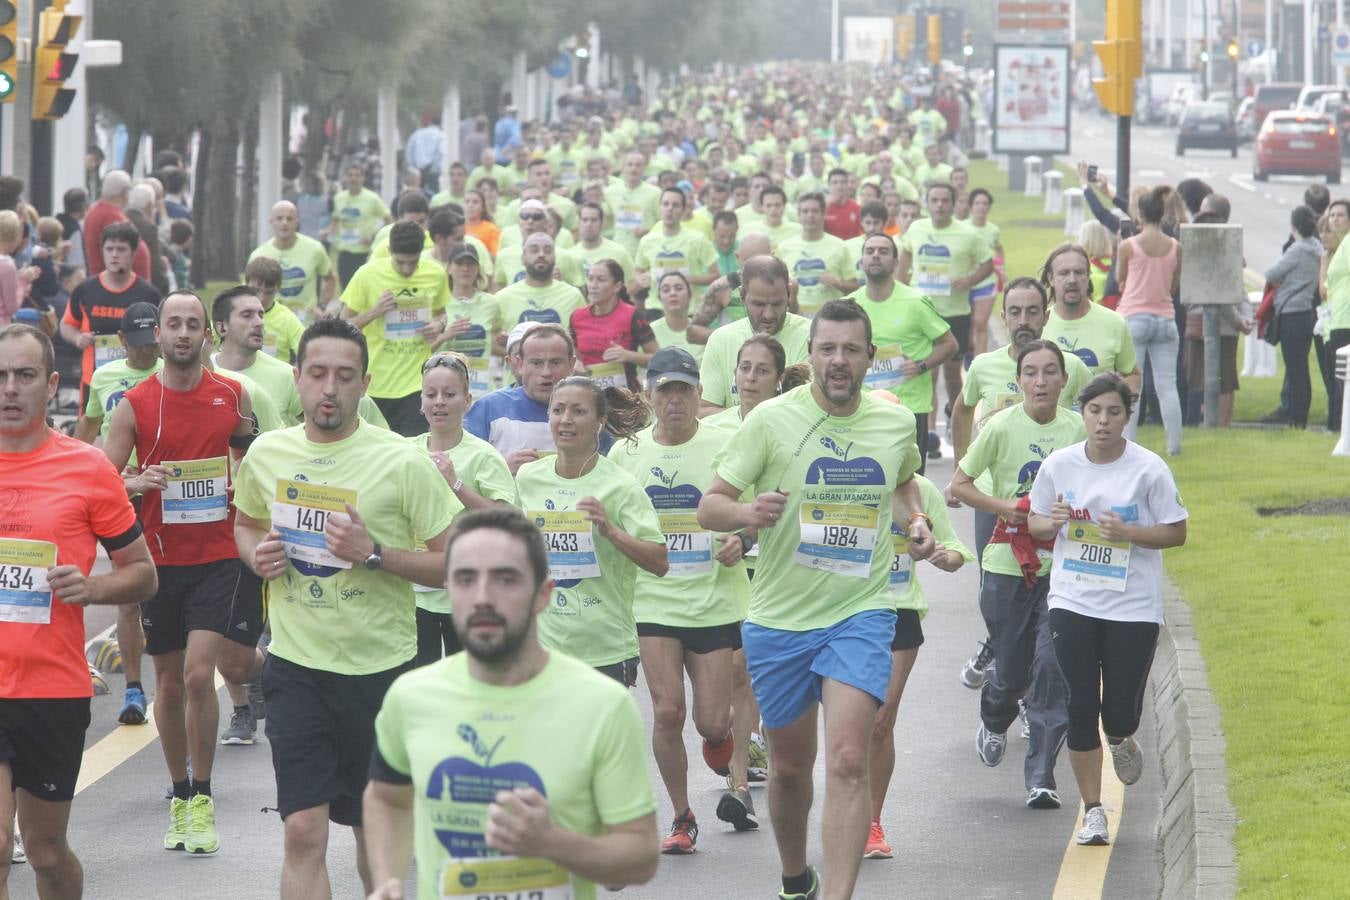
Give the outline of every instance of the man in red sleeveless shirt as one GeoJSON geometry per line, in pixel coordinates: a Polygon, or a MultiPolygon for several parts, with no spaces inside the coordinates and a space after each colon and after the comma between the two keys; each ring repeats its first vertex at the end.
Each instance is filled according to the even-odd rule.
{"type": "Polygon", "coordinates": [[[0,809],[0,894],[5,895],[16,808],[40,897],[81,897],[84,874],[65,837],[90,717],[91,682],[85,657],[83,606],[134,603],[152,596],[156,587],[155,570],[120,476],[98,450],[48,427],[44,414],[58,387],[52,344],[43,333],[26,325],[12,325],[0,331],[0,541],[0,567],[6,575],[0,589],[0,809]],[[112,572],[90,577],[98,542],[108,551],[112,572]]]}
{"type": "Polygon", "coordinates": [[[234,511],[230,499],[232,458],[241,456],[258,432],[250,396],[237,380],[204,368],[201,353],[211,334],[205,303],[193,293],[175,292],[162,301],[157,332],[164,369],[126,393],[113,414],[104,452],[120,471],[134,448],[140,472],[130,480],[144,492],[141,510],[146,539],[159,574],[159,590],[141,609],[147,653],[154,659],[157,691],[154,713],[173,787],[170,825],[164,847],[211,854],[219,848],[210,783],[219,715],[214,675],[218,662],[225,677],[243,684],[251,677],[263,624],[260,580],[240,564],[233,536],[234,511]],[[193,770],[190,782],[187,765],[190,750],[193,770]]]}

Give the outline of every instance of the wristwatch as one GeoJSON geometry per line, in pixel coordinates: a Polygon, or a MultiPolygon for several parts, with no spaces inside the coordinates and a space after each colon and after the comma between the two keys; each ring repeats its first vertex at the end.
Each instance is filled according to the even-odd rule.
{"type": "Polygon", "coordinates": [[[921,360],[916,362],[916,364],[921,374],[928,372],[928,367],[925,360],[921,360]]]}
{"type": "Polygon", "coordinates": [[[382,558],[382,549],[379,543],[373,541],[373,551],[364,561],[365,568],[370,571],[377,571],[381,569],[383,561],[382,558]]]}
{"type": "Polygon", "coordinates": [[[740,539],[742,547],[742,552],[743,556],[747,555],[753,548],[756,542],[750,535],[743,531],[736,534],[740,539]]]}

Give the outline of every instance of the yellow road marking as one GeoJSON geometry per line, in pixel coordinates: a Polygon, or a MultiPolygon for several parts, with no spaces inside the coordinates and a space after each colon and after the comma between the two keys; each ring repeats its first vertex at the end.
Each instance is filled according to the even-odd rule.
{"type": "MultiPolygon", "coordinates": [[[[120,725],[83,753],[80,773],[75,790],[76,795],[98,781],[159,737],[153,714],[155,703],[150,703],[146,710],[146,722],[142,725],[120,725]]],[[[217,691],[226,684],[218,671],[214,679],[217,691]]]]}
{"type": "Polygon", "coordinates": [[[1110,753],[1103,735],[1101,803],[1106,810],[1111,832],[1111,842],[1104,846],[1086,846],[1077,844],[1077,833],[1082,817],[1081,811],[1074,819],[1074,824],[1060,868],[1052,897],[1056,900],[1083,900],[1087,898],[1101,898],[1111,853],[1123,817],[1124,797],[1124,786],[1116,776],[1110,758],[1110,753]]]}

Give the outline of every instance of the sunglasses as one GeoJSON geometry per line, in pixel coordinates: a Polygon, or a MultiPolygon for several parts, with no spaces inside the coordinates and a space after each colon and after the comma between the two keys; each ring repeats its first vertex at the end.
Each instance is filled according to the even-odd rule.
{"type": "Polygon", "coordinates": [[[519,219],[522,221],[542,221],[546,215],[542,213],[533,212],[529,213],[523,213],[519,214],[519,219]]]}
{"type": "Polygon", "coordinates": [[[424,375],[434,369],[440,367],[447,368],[461,372],[467,377],[467,367],[463,360],[456,355],[441,352],[430,357],[422,364],[421,371],[424,375]]]}

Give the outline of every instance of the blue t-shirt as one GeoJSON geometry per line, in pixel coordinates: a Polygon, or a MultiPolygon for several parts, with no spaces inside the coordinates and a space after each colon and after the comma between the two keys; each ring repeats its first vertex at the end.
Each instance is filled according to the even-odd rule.
{"type": "MultiPolygon", "coordinates": [[[[528,396],[522,386],[501,389],[485,395],[475,401],[464,418],[463,427],[470,433],[488,442],[504,457],[520,449],[553,451],[555,446],[548,424],[548,406],[528,396]]],[[[599,447],[602,453],[607,453],[614,440],[607,431],[600,435],[599,447]]]]}

